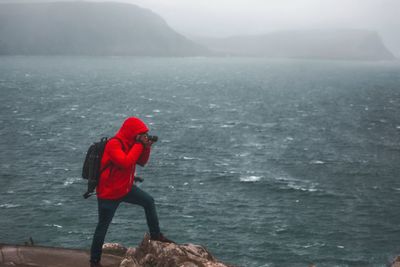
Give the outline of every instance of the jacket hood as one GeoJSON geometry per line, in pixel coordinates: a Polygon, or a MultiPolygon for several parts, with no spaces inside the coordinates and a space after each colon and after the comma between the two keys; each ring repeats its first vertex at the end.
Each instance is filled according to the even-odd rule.
{"type": "Polygon", "coordinates": [[[117,137],[121,139],[125,142],[130,146],[134,143],[137,135],[143,133],[147,132],[149,130],[148,128],[143,121],[138,118],[134,117],[129,117],[131,118],[126,119],[117,133],[116,136],[117,137]]]}

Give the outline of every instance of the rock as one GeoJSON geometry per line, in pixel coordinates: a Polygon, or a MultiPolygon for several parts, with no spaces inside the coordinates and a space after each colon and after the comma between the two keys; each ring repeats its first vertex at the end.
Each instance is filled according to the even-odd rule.
{"type": "Polygon", "coordinates": [[[126,254],[126,256],[131,256],[131,258],[134,254],[135,256],[136,250],[136,248],[128,248],[126,254]]]}
{"type": "Polygon", "coordinates": [[[120,253],[125,253],[125,258],[120,262],[120,267],[140,267],[144,266],[161,267],[228,267],[231,265],[227,265],[215,259],[213,255],[208,250],[202,246],[191,244],[182,244],[182,245],[170,243],[165,243],[151,240],[147,233],[140,244],[137,248],[126,248],[119,244],[112,243],[108,243],[103,246],[104,253],[115,255],[123,255],[120,253]]]}
{"type": "Polygon", "coordinates": [[[127,251],[127,248],[118,243],[105,243],[103,246],[103,253],[108,254],[109,254],[117,256],[125,256],[127,251]]]}
{"type": "Polygon", "coordinates": [[[122,260],[120,266],[121,267],[141,267],[137,261],[133,258],[129,256],[128,256],[122,260]]]}
{"type": "Polygon", "coordinates": [[[400,267],[400,256],[397,256],[393,261],[391,267],[400,267]]]}
{"type": "Polygon", "coordinates": [[[170,243],[165,243],[157,241],[151,241],[148,235],[146,234],[143,240],[135,252],[134,257],[139,263],[140,265],[145,266],[147,265],[168,267],[183,266],[187,267],[191,266],[206,267],[206,266],[213,267],[222,267],[226,265],[217,261],[204,247],[191,244],[185,244],[181,245],[170,243]]]}
{"type": "MultiPolygon", "coordinates": [[[[0,243],[0,266],[29,267],[56,267],[88,267],[90,254],[87,250],[72,249],[37,246],[9,245],[0,243]]],[[[115,267],[120,266],[123,257],[114,256],[114,255],[105,254],[102,258],[102,266],[107,267],[115,267]]]]}
{"type": "MultiPolygon", "coordinates": [[[[165,243],[150,240],[149,236],[146,234],[140,244],[137,248],[127,248],[117,243],[106,243],[103,247],[102,266],[107,267],[199,267],[234,267],[225,264],[217,260],[205,247],[192,244],[181,244],[165,243]]],[[[0,243],[0,266],[33,267],[52,267],[56,266],[61,267],[87,267],[89,264],[90,251],[86,250],[58,248],[35,246],[28,246],[8,245],[0,243]]]]}

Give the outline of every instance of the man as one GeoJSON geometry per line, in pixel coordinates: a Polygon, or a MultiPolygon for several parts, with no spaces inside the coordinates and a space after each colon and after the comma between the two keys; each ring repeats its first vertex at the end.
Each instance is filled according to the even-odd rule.
{"type": "Polygon", "coordinates": [[[134,117],[127,118],[114,138],[110,139],[106,145],[101,162],[101,173],[99,183],[96,189],[98,202],[99,221],[95,231],[92,243],[91,250],[90,267],[101,267],[100,261],[102,252],[102,248],[107,230],[111,222],[116,210],[121,202],[125,202],[142,206],[145,211],[147,224],[149,228],[151,239],[163,242],[173,242],[163,236],[160,230],[154,200],[150,195],[134,185],[136,163],[143,167],[147,162],[150,155],[150,151],[152,143],[149,139],[147,134],[148,130],[147,126],[139,119],[134,117]]]}

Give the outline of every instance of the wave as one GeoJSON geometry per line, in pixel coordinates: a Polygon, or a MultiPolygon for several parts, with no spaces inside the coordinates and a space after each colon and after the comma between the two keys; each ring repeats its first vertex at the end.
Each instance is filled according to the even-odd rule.
{"type": "Polygon", "coordinates": [[[291,190],[305,192],[311,193],[320,192],[325,192],[321,189],[317,188],[318,184],[319,183],[312,182],[308,180],[304,180],[298,179],[291,177],[280,176],[275,178],[275,181],[280,184],[279,188],[285,190],[291,190]]]}
{"type": "Polygon", "coordinates": [[[310,161],[310,164],[325,164],[325,162],[320,160],[314,160],[310,161]]]}
{"type": "Polygon", "coordinates": [[[183,156],[182,159],[187,160],[201,160],[199,158],[191,157],[183,156]]]}
{"type": "Polygon", "coordinates": [[[7,209],[12,208],[16,208],[22,206],[18,204],[6,203],[5,204],[1,204],[0,207],[1,208],[5,208],[7,209]]]}
{"type": "Polygon", "coordinates": [[[300,185],[293,183],[288,183],[287,186],[289,189],[300,190],[298,191],[309,192],[315,192],[320,191],[314,187],[316,186],[312,184],[309,187],[300,185]]]}
{"type": "Polygon", "coordinates": [[[243,182],[257,182],[261,180],[262,176],[258,176],[252,175],[250,176],[244,176],[240,177],[240,181],[243,182]]]}
{"type": "Polygon", "coordinates": [[[81,178],[74,177],[70,177],[68,178],[64,181],[63,185],[67,187],[68,186],[73,184],[77,181],[81,180],[81,178]]]}
{"type": "Polygon", "coordinates": [[[203,125],[188,125],[187,128],[192,129],[199,129],[203,128],[203,125]]]}
{"type": "Polygon", "coordinates": [[[63,226],[55,224],[45,224],[45,226],[50,227],[55,227],[60,229],[64,227],[63,226]]]}

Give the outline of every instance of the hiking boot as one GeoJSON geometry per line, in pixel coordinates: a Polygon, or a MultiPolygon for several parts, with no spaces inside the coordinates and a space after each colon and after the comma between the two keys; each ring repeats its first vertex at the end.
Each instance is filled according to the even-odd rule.
{"type": "Polygon", "coordinates": [[[156,241],[167,243],[171,243],[176,244],[175,242],[167,238],[161,233],[156,237],[152,237],[151,240],[156,241]]]}

